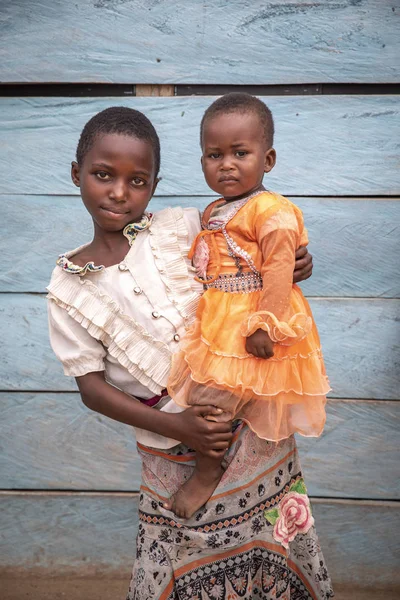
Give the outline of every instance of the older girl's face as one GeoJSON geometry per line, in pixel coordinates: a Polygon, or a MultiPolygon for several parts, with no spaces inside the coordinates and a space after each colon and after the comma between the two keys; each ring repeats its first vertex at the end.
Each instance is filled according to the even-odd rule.
{"type": "Polygon", "coordinates": [[[127,224],[139,220],[146,208],[157,186],[153,149],[151,144],[147,141],[119,134],[105,134],[97,137],[92,147],[85,155],[82,166],[73,161],[71,173],[72,180],[80,189],[82,199],[96,226],[104,231],[121,231],[127,224]]]}

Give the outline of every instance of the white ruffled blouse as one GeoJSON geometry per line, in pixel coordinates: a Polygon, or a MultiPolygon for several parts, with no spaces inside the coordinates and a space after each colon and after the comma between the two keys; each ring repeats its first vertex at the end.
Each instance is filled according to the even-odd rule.
{"type": "MultiPolygon", "coordinates": [[[[193,240],[200,230],[200,219],[197,209],[167,208],[155,214],[150,228],[139,233],[123,261],[117,265],[77,274],[57,266],[54,270],[48,288],[48,305],[50,340],[54,352],[62,363],[66,375],[76,377],[90,372],[105,371],[106,380],[129,395],[146,399],[161,394],[167,383],[172,354],[179,349],[179,341],[194,318],[202,288],[193,278],[194,270],[186,256],[193,240]]],[[[136,428],[137,441],[156,448],[169,448],[179,442],[136,428]]],[[[168,397],[156,407],[168,412],[176,412],[182,410],[168,397]]],[[[68,262],[81,248],[64,255],[68,262]]]]}

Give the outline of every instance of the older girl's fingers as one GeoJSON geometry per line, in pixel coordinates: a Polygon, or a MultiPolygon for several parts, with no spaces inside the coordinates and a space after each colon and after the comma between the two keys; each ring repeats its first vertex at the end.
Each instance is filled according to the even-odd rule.
{"type": "Polygon", "coordinates": [[[301,246],[296,250],[295,255],[296,260],[303,258],[308,252],[307,247],[305,246],[301,246]]]}
{"type": "Polygon", "coordinates": [[[225,437],[231,433],[232,425],[232,421],[222,421],[220,422],[216,421],[212,421],[208,419],[206,419],[208,422],[208,429],[209,433],[214,434],[212,435],[218,434],[225,437]]]}
{"type": "Polygon", "coordinates": [[[207,454],[211,457],[214,458],[218,458],[224,455],[226,451],[227,448],[226,448],[222,450],[211,449],[207,454]]]}
{"type": "Polygon", "coordinates": [[[231,440],[228,440],[230,441],[213,442],[212,447],[212,449],[221,451],[226,450],[229,446],[231,440]]]}
{"type": "Polygon", "coordinates": [[[295,266],[295,270],[297,271],[306,268],[311,268],[312,264],[312,255],[310,254],[306,254],[308,255],[296,261],[295,266]]]}
{"type": "Polygon", "coordinates": [[[299,271],[297,269],[294,274],[294,278],[298,281],[303,281],[309,278],[312,274],[312,265],[309,266],[304,268],[299,271]]]}

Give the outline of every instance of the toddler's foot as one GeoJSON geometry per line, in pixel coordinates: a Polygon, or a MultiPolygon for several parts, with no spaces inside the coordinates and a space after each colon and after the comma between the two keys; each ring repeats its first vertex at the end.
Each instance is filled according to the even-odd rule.
{"type": "Polygon", "coordinates": [[[179,517],[184,519],[188,519],[207,502],[216,488],[224,472],[223,468],[220,464],[216,470],[205,473],[195,470],[191,477],[168,501],[164,502],[164,508],[171,511],[179,517]]]}

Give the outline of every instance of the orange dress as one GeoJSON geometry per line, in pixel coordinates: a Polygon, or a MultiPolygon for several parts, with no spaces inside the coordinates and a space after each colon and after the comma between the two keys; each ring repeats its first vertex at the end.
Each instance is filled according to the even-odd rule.
{"type": "Polygon", "coordinates": [[[211,404],[221,408],[230,416],[244,420],[259,437],[274,441],[286,438],[296,432],[306,436],[320,436],[324,426],[326,394],[330,389],[324,366],[319,337],[309,305],[298,286],[292,283],[296,248],[309,242],[300,209],[278,194],[263,191],[229,204],[220,199],[208,206],[203,216],[203,230],[195,239],[193,263],[197,272],[205,281],[205,291],[200,301],[195,321],[182,342],[180,351],[173,358],[168,390],[175,402],[183,406],[211,404]],[[257,358],[245,351],[246,338],[260,328],[266,331],[274,343],[274,356],[269,359],[257,358]]]}

